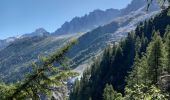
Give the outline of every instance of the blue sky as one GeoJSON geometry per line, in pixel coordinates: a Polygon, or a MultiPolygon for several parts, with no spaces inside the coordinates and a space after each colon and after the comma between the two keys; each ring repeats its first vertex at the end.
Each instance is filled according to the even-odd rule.
{"type": "Polygon", "coordinates": [[[23,34],[32,32],[36,29],[41,27],[45,28],[48,32],[53,32],[58,28],[66,21],[70,21],[73,17],[78,16],[82,16],[96,9],[100,9],[104,10],[110,8],[115,8],[120,9],[125,7],[132,0],[0,0],[0,39],[3,39],[7,37],[15,36],[23,34]]]}

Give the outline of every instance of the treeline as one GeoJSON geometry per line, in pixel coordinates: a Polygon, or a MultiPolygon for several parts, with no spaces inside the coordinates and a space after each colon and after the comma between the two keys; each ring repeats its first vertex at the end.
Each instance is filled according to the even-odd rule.
{"type": "Polygon", "coordinates": [[[81,80],[76,80],[72,91],[70,96],[70,100],[166,100],[170,99],[169,97],[170,91],[170,27],[168,24],[170,23],[169,8],[168,8],[154,18],[144,22],[139,25],[134,32],[129,33],[126,39],[121,41],[119,44],[115,44],[107,48],[104,52],[102,56],[98,58],[90,68],[85,71],[81,80]]]}

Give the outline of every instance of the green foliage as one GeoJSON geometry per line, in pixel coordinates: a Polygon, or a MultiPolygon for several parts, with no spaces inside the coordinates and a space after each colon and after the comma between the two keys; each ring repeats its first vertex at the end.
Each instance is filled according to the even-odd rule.
{"type": "Polygon", "coordinates": [[[156,84],[158,83],[158,79],[160,75],[161,75],[164,70],[165,66],[165,48],[161,38],[158,33],[155,33],[151,42],[149,45],[147,52],[148,64],[148,71],[149,79],[151,80],[151,84],[156,84]]]}
{"type": "MultiPolygon", "coordinates": [[[[168,98],[167,94],[164,94],[161,90],[154,86],[154,85],[159,86],[158,82],[162,81],[158,79],[163,75],[163,72],[168,72],[168,67],[166,67],[166,64],[170,63],[168,59],[168,56],[166,56],[168,52],[168,48],[170,48],[167,46],[169,38],[165,36],[166,34],[168,37],[168,33],[167,33],[164,35],[165,41],[165,45],[162,40],[162,39],[158,33],[155,33],[153,37],[151,42],[149,43],[146,54],[141,56],[143,57],[141,58],[140,59],[138,55],[136,55],[132,71],[130,73],[129,77],[127,78],[128,84],[126,88],[126,99],[129,100],[135,99],[136,100],[169,100],[166,98],[168,98]],[[135,83],[135,87],[134,85],[135,83]]],[[[161,85],[160,87],[162,87],[161,85]]]]}
{"type": "Polygon", "coordinates": [[[5,100],[7,96],[8,98],[10,95],[11,94],[15,92],[13,90],[17,88],[13,85],[7,85],[3,83],[0,83],[0,96],[1,100],[5,100]]]}
{"type": "Polygon", "coordinates": [[[170,23],[169,16],[167,16],[167,11],[170,9],[165,9],[162,13],[154,18],[144,22],[144,23],[139,25],[135,31],[129,34],[127,38],[119,42],[119,45],[113,45],[112,49],[110,47],[105,50],[102,56],[97,58],[95,62],[91,67],[90,74],[86,75],[87,80],[85,81],[80,80],[75,90],[77,92],[72,91],[72,95],[74,95],[74,99],[70,98],[72,100],[89,100],[87,99],[98,100],[109,99],[109,98],[113,99],[113,93],[121,92],[124,96],[122,99],[127,100],[168,100],[168,95],[167,95],[169,87],[169,81],[165,78],[167,91],[163,90],[159,83],[161,82],[160,78],[165,72],[169,72],[169,68],[168,63],[170,63],[168,56],[169,52],[170,52],[169,48],[169,44],[170,37],[168,37],[169,33],[167,27],[167,31],[165,34],[165,27],[170,23]],[[153,30],[153,29],[161,31],[160,33],[153,30]],[[125,83],[125,77],[127,78],[125,83]],[[111,85],[105,85],[109,83],[111,85]],[[162,41],[162,37],[164,37],[163,39],[162,41]]]}
{"type": "Polygon", "coordinates": [[[126,87],[125,92],[126,90],[125,100],[168,100],[167,98],[167,94],[163,93],[160,89],[153,85],[151,87],[145,86],[147,85],[139,84],[140,85],[135,84],[133,87],[129,88],[126,87]]]}
{"type": "Polygon", "coordinates": [[[147,84],[157,84],[160,76],[163,72],[165,69],[166,60],[165,53],[166,55],[165,48],[165,47],[160,36],[159,37],[158,33],[155,33],[153,37],[151,42],[149,44],[147,48],[147,53],[142,55],[140,59],[138,53],[136,54],[136,58],[134,60],[134,64],[132,68],[132,70],[129,76],[129,78],[128,85],[132,86],[134,84],[140,84],[138,83],[147,84]]]}
{"type": "Polygon", "coordinates": [[[123,100],[122,94],[120,93],[118,93],[115,91],[114,90],[112,86],[113,85],[110,85],[106,84],[106,86],[104,90],[103,96],[103,100],[123,100]]]}
{"type": "Polygon", "coordinates": [[[165,41],[165,46],[167,54],[166,57],[167,58],[166,61],[167,59],[166,64],[166,69],[168,72],[169,74],[170,72],[170,26],[168,24],[166,31],[166,33],[164,37],[165,41]]]}
{"type": "Polygon", "coordinates": [[[147,76],[148,70],[147,71],[148,68],[146,56],[142,55],[144,56],[140,59],[138,55],[137,54],[134,61],[134,65],[132,66],[132,70],[129,75],[127,79],[127,86],[130,87],[131,87],[135,84],[139,84],[140,83],[147,84],[148,82],[148,78],[147,80],[148,74],[147,76]]]}
{"type": "Polygon", "coordinates": [[[100,100],[104,97],[102,97],[105,86],[108,83],[112,84],[115,90],[119,92],[123,92],[125,85],[125,79],[126,75],[128,75],[127,70],[130,70],[130,66],[133,64],[133,60],[135,53],[135,44],[134,46],[135,39],[134,41],[135,36],[134,33],[130,33],[128,36],[128,38],[124,40],[118,45],[109,46],[109,47],[105,49],[102,56],[98,57],[94,63],[91,67],[90,72],[89,70],[88,75],[86,71],[83,75],[83,76],[80,81],[80,88],[79,93],[72,91],[70,98],[72,100],[87,100],[90,98],[93,100],[100,100]],[[74,99],[71,97],[75,97],[74,99]],[[121,60],[121,64],[120,62],[121,60]]]}

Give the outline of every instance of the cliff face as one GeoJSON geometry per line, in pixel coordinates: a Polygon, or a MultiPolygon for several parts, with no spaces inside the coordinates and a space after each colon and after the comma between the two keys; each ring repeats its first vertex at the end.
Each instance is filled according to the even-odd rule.
{"type": "MultiPolygon", "coordinates": [[[[132,1],[126,8],[118,10],[119,9],[108,9],[104,11],[100,10],[95,10],[86,15],[81,17],[77,17],[73,18],[70,22],[66,22],[58,29],[54,32],[55,35],[68,34],[72,33],[87,32],[100,26],[102,26],[109,23],[115,19],[116,18],[121,17],[127,15],[131,12],[138,10],[140,8],[144,11],[146,11],[146,6],[147,4],[145,0],[132,0],[132,1]]],[[[158,4],[154,1],[150,8],[149,7],[149,12],[151,12],[159,9],[158,4]]]]}
{"type": "Polygon", "coordinates": [[[73,18],[70,22],[66,22],[60,27],[62,28],[57,29],[54,33],[55,35],[66,34],[73,33],[86,32],[91,30],[101,25],[103,25],[109,23],[115,18],[119,16],[120,16],[120,11],[116,9],[109,9],[105,11],[99,10],[93,10],[95,11],[88,13],[90,14],[86,14],[86,15],[81,17],[77,17],[73,18]]]}

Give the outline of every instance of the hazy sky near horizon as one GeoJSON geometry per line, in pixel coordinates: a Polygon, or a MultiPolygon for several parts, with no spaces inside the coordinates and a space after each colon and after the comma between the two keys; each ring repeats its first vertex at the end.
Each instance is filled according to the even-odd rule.
{"type": "Polygon", "coordinates": [[[26,33],[30,33],[34,31],[36,29],[42,27],[48,31],[53,32],[58,28],[66,21],[70,21],[73,17],[78,16],[82,16],[96,9],[100,9],[104,10],[106,9],[113,8],[120,9],[126,7],[126,5],[130,3],[132,1],[130,0],[0,0],[0,39],[3,39],[9,37],[20,35],[26,33]]]}

